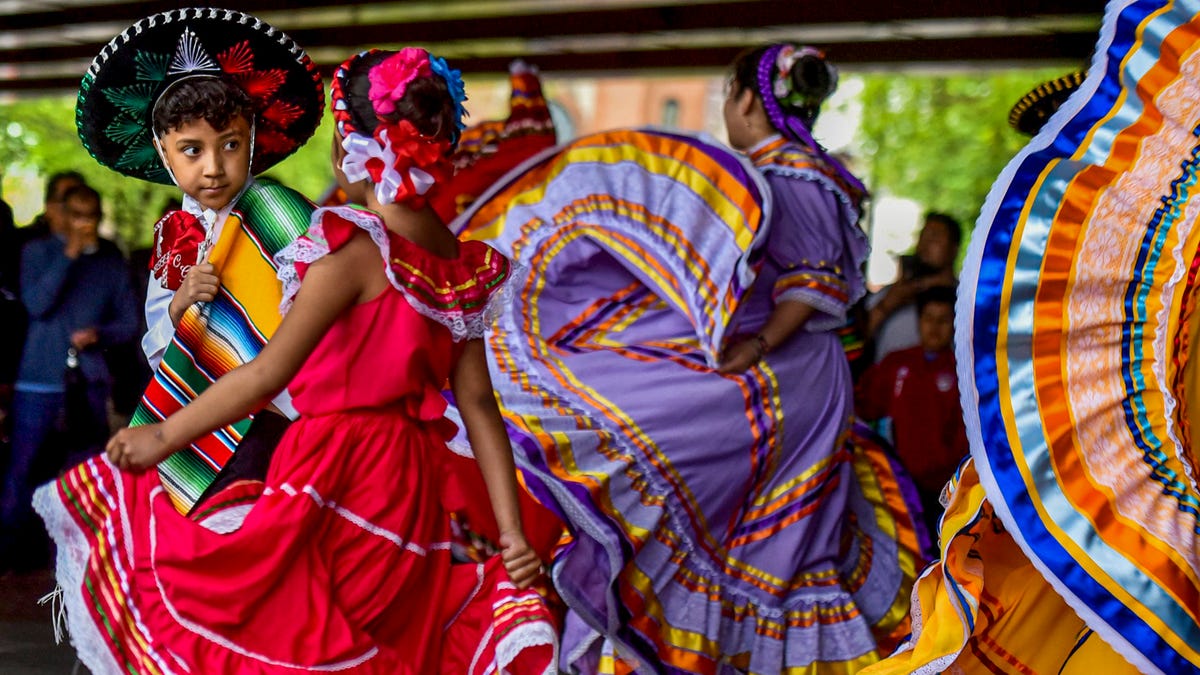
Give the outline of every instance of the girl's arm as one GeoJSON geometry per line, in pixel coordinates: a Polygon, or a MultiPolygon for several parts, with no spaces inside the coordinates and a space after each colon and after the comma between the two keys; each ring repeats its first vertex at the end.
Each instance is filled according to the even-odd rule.
{"type": "Polygon", "coordinates": [[[381,291],[385,280],[380,266],[378,250],[368,236],[360,232],[346,245],[314,262],[309,268],[291,309],[260,354],[249,362],[227,373],[192,402],[160,424],[124,429],[111,439],[107,448],[109,457],[119,468],[137,470],[148,468],[208,432],[238,420],[261,408],[287,385],[338,316],[353,303],[369,296],[365,290],[381,291]]]}
{"type": "Polygon", "coordinates": [[[520,589],[526,587],[537,576],[541,562],[525,540],[519,510],[518,487],[510,443],[496,401],[486,361],[485,348],[482,339],[468,340],[452,375],[451,386],[466,429],[470,445],[482,472],[501,535],[502,557],[511,579],[520,589]]]}
{"type": "Polygon", "coordinates": [[[718,372],[726,374],[743,372],[755,364],[770,350],[786,342],[816,311],[814,307],[796,300],[785,300],[779,302],[772,311],[766,323],[755,337],[732,344],[723,356],[718,372]]]}

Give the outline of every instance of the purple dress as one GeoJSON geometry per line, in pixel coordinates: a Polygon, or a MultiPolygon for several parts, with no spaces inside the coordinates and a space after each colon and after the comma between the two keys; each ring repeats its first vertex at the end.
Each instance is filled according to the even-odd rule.
{"type": "Polygon", "coordinates": [[[573,672],[634,672],[774,673],[810,666],[814,672],[852,672],[878,658],[879,642],[903,635],[914,562],[908,554],[911,523],[899,504],[889,467],[851,444],[852,390],[847,360],[834,330],[863,288],[858,266],[867,252],[853,197],[812,156],[775,138],[752,156],[760,170],[718,145],[686,136],[625,131],[580,138],[510,176],[453,225],[465,236],[485,238],[518,261],[520,285],[488,341],[492,374],[526,486],[565,521],[573,538],[554,558],[551,578],[569,607],[560,667],[573,672]],[[777,301],[803,301],[819,310],[804,326],[747,373],[723,376],[713,370],[722,345],[761,328],[777,301]]]}

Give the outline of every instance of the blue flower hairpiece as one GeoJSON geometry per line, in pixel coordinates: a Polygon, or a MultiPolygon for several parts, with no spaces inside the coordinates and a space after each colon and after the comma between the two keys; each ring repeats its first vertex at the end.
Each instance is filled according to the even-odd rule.
{"type": "Polygon", "coordinates": [[[430,53],[429,58],[431,70],[443,78],[447,85],[449,93],[456,106],[456,123],[457,129],[454,135],[454,140],[457,141],[459,134],[466,126],[464,119],[468,114],[464,107],[463,103],[467,98],[463,81],[461,77],[461,71],[449,67],[445,60],[430,53]]]}

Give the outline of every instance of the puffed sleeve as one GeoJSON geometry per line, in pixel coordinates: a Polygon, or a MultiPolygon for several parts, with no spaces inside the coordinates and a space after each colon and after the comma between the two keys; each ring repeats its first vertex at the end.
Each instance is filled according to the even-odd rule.
{"type": "Polygon", "coordinates": [[[807,331],[831,330],[845,324],[848,308],[863,295],[864,285],[860,267],[868,252],[866,238],[836,193],[817,182],[779,176],[769,176],[775,205],[767,247],[768,260],[780,271],[770,292],[775,303],[789,301],[802,302],[818,311],[805,325],[807,331]]]}

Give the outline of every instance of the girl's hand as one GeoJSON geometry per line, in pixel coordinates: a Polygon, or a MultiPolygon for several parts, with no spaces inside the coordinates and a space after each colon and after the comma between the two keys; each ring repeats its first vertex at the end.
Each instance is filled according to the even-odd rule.
{"type": "Polygon", "coordinates": [[[762,358],[761,348],[755,338],[751,338],[740,341],[726,349],[717,370],[721,374],[733,374],[745,372],[757,363],[762,358]]]}
{"type": "Polygon", "coordinates": [[[501,557],[509,576],[511,580],[518,589],[525,589],[532,583],[541,572],[541,561],[529,545],[521,531],[507,531],[501,533],[499,542],[501,546],[501,557]]]}
{"type": "Polygon", "coordinates": [[[142,426],[122,429],[110,439],[106,447],[106,455],[112,463],[123,471],[140,472],[154,466],[171,454],[172,449],[168,447],[162,437],[160,423],[142,426]]]}

